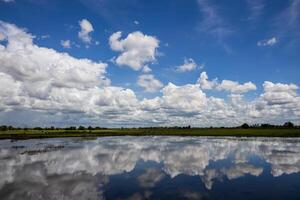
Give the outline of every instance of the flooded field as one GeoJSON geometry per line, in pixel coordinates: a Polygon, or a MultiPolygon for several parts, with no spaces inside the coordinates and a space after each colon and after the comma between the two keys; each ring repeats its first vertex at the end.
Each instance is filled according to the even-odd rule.
{"type": "Polygon", "coordinates": [[[145,137],[123,136],[125,137],[84,138],[42,139],[18,141],[0,140],[0,199],[154,199],[300,199],[300,139],[276,138],[192,137],[185,137],[149,136],[145,137]]]}

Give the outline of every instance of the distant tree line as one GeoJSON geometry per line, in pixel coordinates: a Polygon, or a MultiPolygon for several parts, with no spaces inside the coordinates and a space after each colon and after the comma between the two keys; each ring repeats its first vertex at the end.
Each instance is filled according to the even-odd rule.
{"type": "Polygon", "coordinates": [[[108,128],[102,127],[97,127],[99,126],[94,127],[90,126],[87,127],[81,126],[76,127],[76,126],[65,127],[65,128],[50,126],[52,127],[37,127],[29,128],[25,127],[25,128],[9,126],[5,125],[1,125],[3,126],[0,126],[0,131],[18,130],[105,130],[108,128]]]}
{"type": "MultiPolygon", "coordinates": [[[[135,129],[189,129],[193,128],[189,125],[187,126],[177,126],[163,127],[144,127],[132,128],[135,129]]],[[[124,129],[126,128],[122,128],[120,129],[124,129]]]]}
{"type": "MultiPolygon", "coordinates": [[[[94,127],[90,126],[86,127],[81,125],[77,127],[75,126],[65,127],[65,128],[50,126],[52,127],[45,127],[23,128],[4,125],[0,126],[0,131],[21,130],[79,130],[84,131],[84,130],[88,131],[97,130],[106,130],[110,128],[100,127],[98,126],[94,127]]],[[[300,126],[296,126],[291,122],[287,122],[282,125],[274,125],[266,123],[260,124],[250,124],[245,123],[240,126],[234,127],[216,127],[210,126],[212,127],[205,127],[208,128],[219,128],[223,129],[236,128],[248,129],[255,128],[262,128],[260,129],[269,128],[279,129],[282,128],[300,128],[300,126]]],[[[122,127],[119,129],[191,129],[193,128],[189,125],[190,126],[181,126],[161,127],[147,127],[127,128],[122,127]]]]}
{"type": "Polygon", "coordinates": [[[257,124],[249,125],[246,123],[243,124],[239,127],[242,128],[246,129],[249,128],[299,128],[299,126],[295,126],[292,122],[286,122],[282,125],[274,125],[266,123],[264,124],[257,124]]]}

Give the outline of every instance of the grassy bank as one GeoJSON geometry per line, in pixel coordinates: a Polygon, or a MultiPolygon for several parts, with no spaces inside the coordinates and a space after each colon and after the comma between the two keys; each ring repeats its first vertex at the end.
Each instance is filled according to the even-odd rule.
{"type": "Polygon", "coordinates": [[[139,129],[116,129],[94,130],[88,131],[90,130],[18,130],[0,131],[0,139],[20,139],[43,138],[72,137],[90,137],[113,136],[124,136],[128,135],[135,136],[158,135],[171,136],[226,136],[249,137],[300,137],[300,128],[272,129],[252,128],[248,129],[232,128],[202,128],[180,129],[171,129],[165,128],[145,129],[141,128],[139,129]]]}

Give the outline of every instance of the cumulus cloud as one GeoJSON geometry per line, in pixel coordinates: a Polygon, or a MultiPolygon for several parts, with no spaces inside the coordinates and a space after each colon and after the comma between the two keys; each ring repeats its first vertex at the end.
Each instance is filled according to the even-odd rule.
{"type": "Polygon", "coordinates": [[[61,40],[60,44],[61,44],[62,47],[67,48],[71,48],[71,44],[70,40],[61,40]]]}
{"type": "Polygon", "coordinates": [[[184,59],[184,63],[181,65],[177,67],[176,66],[176,71],[179,72],[186,72],[195,70],[197,67],[197,63],[196,65],[195,61],[191,58],[187,59],[184,59]]]}
{"type": "Polygon", "coordinates": [[[257,42],[257,46],[274,46],[277,42],[278,44],[278,39],[275,37],[271,37],[273,38],[262,40],[257,42]]]}
{"type": "Polygon", "coordinates": [[[204,94],[198,86],[198,85],[189,84],[181,86],[177,86],[171,83],[170,83],[162,89],[163,94],[162,99],[162,105],[163,107],[168,109],[169,111],[167,112],[174,112],[175,115],[178,112],[185,112],[196,113],[200,111],[205,107],[207,99],[205,93],[204,94]]]}
{"type": "MultiPolygon", "coordinates": [[[[252,123],[261,123],[261,118],[270,123],[281,123],[290,120],[296,123],[300,123],[300,97],[298,93],[298,86],[294,84],[274,83],[266,81],[263,85],[264,91],[252,100],[245,100],[243,93],[257,89],[253,82],[240,83],[228,80],[219,81],[215,79],[210,80],[206,72],[202,72],[198,80],[191,84],[179,85],[170,82],[165,86],[151,74],[140,75],[137,80],[139,85],[149,92],[160,91],[161,93],[151,98],[138,99],[134,91],[121,87],[113,86],[106,76],[107,64],[86,59],[78,59],[66,53],[59,52],[53,49],[38,46],[32,41],[35,37],[23,29],[8,23],[0,22],[0,33],[1,37],[0,48],[0,122],[5,123],[13,121],[19,125],[30,123],[40,126],[53,123],[57,125],[76,124],[80,122],[88,124],[104,124],[108,126],[141,126],[164,125],[223,126],[236,126],[245,122],[252,123]],[[223,90],[231,92],[228,98],[219,98],[207,95],[204,91],[208,89],[218,91],[223,90]],[[25,113],[30,113],[30,117],[24,117],[25,113]],[[23,119],[18,119],[18,114],[23,119]]],[[[126,52],[136,51],[136,43],[132,44],[129,34],[126,39],[120,40],[118,33],[116,38],[111,39],[111,48],[122,52],[120,56],[126,52]]],[[[144,62],[141,68],[145,73],[149,73],[148,65],[144,62]]],[[[142,42],[137,49],[143,49],[146,42],[142,42]]],[[[143,39],[149,37],[139,33],[143,39]]]]}
{"type": "Polygon", "coordinates": [[[84,43],[89,44],[90,44],[92,40],[92,36],[91,38],[90,33],[94,31],[92,24],[86,19],[83,19],[79,21],[79,24],[81,29],[78,33],[78,36],[84,43]]]}
{"type": "Polygon", "coordinates": [[[151,74],[147,74],[139,76],[138,81],[137,80],[138,85],[144,88],[146,90],[144,91],[151,92],[155,92],[162,88],[163,86],[163,84],[151,74]]]}
{"type": "Polygon", "coordinates": [[[129,67],[136,71],[142,69],[147,63],[155,61],[157,50],[159,46],[159,40],[152,36],[145,35],[141,32],[137,31],[129,34],[125,39],[121,39],[122,34],[121,32],[117,32],[111,35],[109,39],[109,43],[112,50],[117,51],[122,53],[115,59],[116,64],[122,66],[124,65],[129,67]]]}
{"type": "Polygon", "coordinates": [[[13,79],[12,77],[4,73],[0,72],[0,92],[1,90],[0,101],[1,99],[0,107],[2,107],[1,111],[5,105],[16,105],[20,103],[18,102],[22,101],[18,95],[21,91],[21,84],[13,79]]]}
{"type": "Polygon", "coordinates": [[[217,79],[215,79],[211,81],[208,80],[208,77],[206,72],[202,72],[200,75],[200,76],[197,82],[203,90],[204,89],[211,89],[215,88],[216,85],[217,87],[218,81],[217,83],[217,79]]]}
{"type": "Polygon", "coordinates": [[[5,37],[4,35],[0,33],[0,41],[2,41],[6,38],[5,37]]]}
{"type": "Polygon", "coordinates": [[[229,80],[223,80],[217,87],[218,90],[222,90],[229,91],[233,93],[245,93],[252,90],[256,90],[256,85],[251,82],[243,83],[245,84],[240,84],[237,82],[229,80]]]}
{"type": "Polygon", "coordinates": [[[1,109],[8,111],[14,109],[30,109],[38,111],[47,111],[57,113],[79,112],[99,114],[115,110],[121,111],[130,107],[136,102],[135,94],[131,90],[110,86],[110,80],[105,77],[107,64],[86,59],[77,59],[65,53],[60,53],[52,49],[37,46],[32,42],[33,36],[24,30],[19,28],[12,24],[0,22],[0,32],[7,41],[6,45],[0,45],[0,62],[2,63],[0,67],[1,85],[0,89],[1,109]]]}
{"type": "Polygon", "coordinates": [[[261,95],[263,99],[267,101],[267,103],[271,105],[276,104],[281,104],[292,103],[298,100],[297,95],[298,97],[297,92],[298,86],[294,84],[290,84],[274,83],[267,81],[265,81],[263,85],[264,89],[264,94],[261,95]]]}
{"type": "MultiPolygon", "coordinates": [[[[151,119],[159,123],[171,125],[185,124],[208,126],[216,124],[220,125],[228,126],[228,124],[235,125],[239,125],[246,121],[249,123],[261,123],[261,117],[264,117],[264,120],[283,123],[282,120],[297,119],[299,118],[300,110],[299,97],[293,85],[293,88],[294,101],[287,104],[278,104],[274,105],[267,101],[265,93],[251,101],[246,101],[242,94],[256,88],[255,84],[249,83],[240,84],[236,82],[226,80],[219,83],[215,80],[214,82],[208,80],[204,73],[202,73],[202,84],[201,82],[201,77],[196,84],[190,84],[178,86],[170,83],[162,89],[163,96],[150,99],[144,99],[141,103],[141,109],[148,114],[147,119],[151,119]],[[226,90],[231,93],[226,101],[224,98],[209,97],[201,90],[205,88],[219,90],[226,90]],[[172,116],[171,120],[168,116],[172,116]],[[208,81],[208,85],[205,81],[208,81]]],[[[271,99],[276,99],[272,97],[271,99]]]]}
{"type": "Polygon", "coordinates": [[[206,72],[202,72],[200,75],[199,79],[197,80],[197,84],[203,89],[212,89],[223,90],[228,91],[232,93],[239,94],[248,92],[252,90],[256,90],[256,85],[251,82],[247,82],[243,84],[241,84],[235,81],[227,80],[222,80],[221,83],[219,83],[217,78],[213,79],[214,80],[209,80],[206,72]]]}
{"type": "Polygon", "coordinates": [[[249,113],[252,117],[263,118],[269,118],[264,120],[273,121],[283,119],[298,120],[300,115],[300,102],[299,104],[300,97],[298,93],[297,94],[298,86],[294,84],[273,83],[269,81],[265,81],[263,85],[264,91],[259,97],[252,102],[248,103],[249,109],[249,113]]]}

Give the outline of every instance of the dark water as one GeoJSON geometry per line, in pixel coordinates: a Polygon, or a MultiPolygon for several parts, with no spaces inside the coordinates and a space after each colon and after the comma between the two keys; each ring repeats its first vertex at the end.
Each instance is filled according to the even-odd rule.
{"type": "Polygon", "coordinates": [[[0,140],[0,199],[84,199],[131,199],[135,200],[144,199],[238,199],[295,199],[300,200],[300,139],[281,139],[253,138],[249,139],[235,138],[163,137],[108,137],[86,140],[77,138],[34,140],[12,142],[8,140],[0,140]]]}

